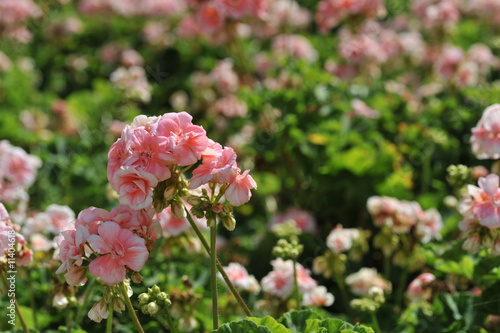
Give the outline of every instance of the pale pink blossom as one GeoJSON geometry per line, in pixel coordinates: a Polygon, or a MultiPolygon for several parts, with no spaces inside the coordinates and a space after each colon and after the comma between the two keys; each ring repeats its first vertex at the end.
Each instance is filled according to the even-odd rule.
{"type": "Polygon", "coordinates": [[[209,140],[204,129],[200,126],[192,124],[192,116],[185,112],[178,113],[168,113],[162,116],[152,129],[152,133],[160,137],[166,138],[168,145],[168,149],[172,154],[177,164],[181,166],[186,166],[196,163],[201,157],[202,153],[208,146],[209,140]]]}
{"type": "Polygon", "coordinates": [[[142,66],[144,62],[144,60],[142,56],[135,50],[131,49],[127,49],[122,52],[121,57],[121,61],[122,65],[128,68],[128,67],[137,66],[142,66]]]}
{"type": "Polygon", "coordinates": [[[149,241],[154,241],[162,236],[162,232],[159,221],[153,218],[155,213],[153,208],[135,210],[128,206],[124,205],[121,205],[114,208],[110,211],[110,220],[119,224],[121,228],[129,229],[146,240],[149,241]]]}
{"type": "Polygon", "coordinates": [[[152,88],[148,82],[144,68],[137,66],[132,66],[128,68],[121,67],[112,72],[110,76],[110,80],[114,85],[120,89],[124,90],[126,97],[134,100],[138,100],[145,103],[149,102],[151,98],[151,92],[152,88]]]}
{"type": "Polygon", "coordinates": [[[127,205],[134,209],[140,209],[145,208],[152,204],[152,196],[153,192],[152,188],[158,184],[158,180],[153,174],[135,169],[130,167],[122,167],[113,174],[112,185],[119,195],[120,204],[127,205]]]}
{"type": "MultiPolygon", "coordinates": [[[[293,261],[291,260],[284,261],[283,259],[279,258],[270,262],[274,269],[264,277],[261,282],[263,291],[284,300],[288,299],[292,295],[294,282],[293,275],[293,261]]],[[[317,286],[317,282],[310,276],[310,271],[306,269],[300,264],[296,263],[297,274],[297,278],[300,292],[303,293],[313,290],[317,286]]]]}
{"type": "Polygon", "coordinates": [[[59,309],[64,309],[69,304],[69,300],[68,299],[63,293],[60,292],[56,294],[53,299],[52,306],[53,306],[59,309]]]}
{"type": "Polygon", "coordinates": [[[472,208],[473,216],[480,222],[478,223],[491,229],[495,229],[500,227],[500,208],[498,204],[500,201],[499,178],[497,174],[489,174],[488,176],[479,178],[478,183],[479,187],[471,185],[468,186],[469,193],[473,199],[472,208]]]}
{"type": "Polygon", "coordinates": [[[332,252],[336,253],[340,253],[348,251],[352,248],[353,242],[359,239],[360,234],[358,229],[350,228],[343,228],[342,225],[337,225],[330,233],[326,239],[326,243],[328,247],[332,252]]]}
{"type": "MultiPolygon", "coordinates": [[[[227,266],[223,269],[234,286],[242,290],[248,291],[253,293],[257,293],[260,291],[260,287],[254,276],[249,274],[248,273],[244,266],[238,263],[232,262],[227,266]]],[[[219,273],[219,278],[223,278],[222,277],[219,273]]]]}
{"type": "Polygon", "coordinates": [[[331,306],[334,302],[335,298],[332,294],[328,292],[325,286],[317,286],[312,290],[303,294],[302,305],[305,306],[326,307],[331,306]]]}
{"type": "Polygon", "coordinates": [[[478,234],[473,234],[466,238],[466,239],[462,246],[463,249],[470,253],[477,253],[479,250],[481,246],[481,242],[480,238],[478,234]]]}
{"type": "Polygon", "coordinates": [[[226,16],[235,19],[240,19],[250,13],[252,6],[252,2],[255,0],[215,0],[215,4],[220,8],[226,16]]]}
{"type": "Polygon", "coordinates": [[[285,212],[277,214],[270,222],[270,227],[274,226],[275,224],[282,223],[292,220],[295,221],[296,226],[304,232],[314,232],[316,229],[316,224],[317,224],[315,219],[310,212],[305,211],[295,207],[289,207],[285,212]]]}
{"type": "Polygon", "coordinates": [[[103,300],[96,302],[89,311],[88,313],[88,317],[93,321],[99,323],[104,319],[107,319],[109,315],[108,304],[103,300]]]}
{"type": "Polygon", "coordinates": [[[202,34],[203,30],[201,28],[198,24],[196,15],[188,15],[184,17],[183,18],[177,27],[176,30],[177,35],[181,38],[191,38],[196,37],[202,34]]]}
{"type": "Polygon", "coordinates": [[[500,158],[500,104],[493,104],[485,109],[480,120],[472,130],[471,145],[472,150],[476,157],[480,159],[496,159],[500,158]]]}
{"type": "Polygon", "coordinates": [[[416,302],[429,301],[432,296],[432,289],[428,285],[432,282],[436,280],[436,278],[433,274],[429,273],[422,273],[413,280],[409,285],[406,292],[407,296],[411,302],[416,302]]]}
{"type": "Polygon", "coordinates": [[[43,235],[38,233],[35,233],[37,234],[33,234],[29,239],[29,242],[32,250],[35,251],[48,252],[53,246],[52,242],[43,235]]]}
{"type": "Polygon", "coordinates": [[[50,219],[52,231],[57,232],[63,229],[64,226],[70,222],[75,219],[75,214],[73,210],[69,207],[55,204],[51,204],[46,208],[45,212],[50,219]]]}
{"type": "Polygon", "coordinates": [[[210,73],[210,77],[215,83],[220,92],[224,94],[230,93],[234,93],[238,89],[239,83],[239,79],[237,74],[233,69],[233,63],[230,59],[226,59],[219,62],[216,66],[210,73]]]}
{"type": "Polygon", "coordinates": [[[228,201],[234,206],[238,206],[242,205],[250,200],[251,195],[251,189],[256,189],[257,185],[255,181],[249,173],[251,171],[247,170],[242,173],[238,172],[234,180],[225,192],[225,196],[228,201]]]}
{"type": "Polygon", "coordinates": [[[317,52],[313,47],[307,38],[299,35],[280,35],[275,37],[272,44],[272,49],[274,53],[280,57],[286,56],[299,59],[303,59],[309,62],[315,61],[318,57],[317,52]]]}
{"type": "MultiPolygon", "coordinates": [[[[74,222],[74,227],[82,226],[88,229],[89,234],[96,234],[99,226],[105,221],[108,221],[112,218],[109,212],[103,209],[92,206],[83,210],[78,214],[77,218],[74,222]]],[[[65,230],[71,229],[70,227],[65,230]]]]}
{"type": "Polygon", "coordinates": [[[89,232],[86,227],[79,225],[74,229],[65,230],[61,232],[62,237],[58,238],[59,257],[62,263],[56,272],[58,274],[65,272],[65,278],[69,285],[73,286],[82,285],[88,280],[85,275],[86,271],[86,268],[81,266],[83,262],[83,256],[85,252],[84,246],[89,236],[89,232]]]}
{"type": "Polygon", "coordinates": [[[429,242],[433,239],[438,239],[442,238],[440,232],[443,227],[443,223],[442,218],[439,212],[435,209],[430,209],[425,211],[420,220],[416,226],[416,232],[419,237],[424,244],[429,242]]]}
{"type": "Polygon", "coordinates": [[[136,271],[140,271],[143,267],[149,255],[144,239],[136,235],[127,229],[122,229],[116,222],[104,222],[98,229],[98,235],[90,235],[87,240],[89,244],[96,253],[101,255],[90,262],[89,267],[90,273],[101,278],[104,283],[108,285],[114,285],[123,282],[126,276],[126,268],[136,271]]]}
{"type": "Polygon", "coordinates": [[[362,101],[358,99],[353,99],[351,102],[352,111],[350,111],[348,115],[352,117],[360,117],[368,119],[375,119],[380,117],[380,112],[369,107],[362,101]]]}
{"type": "Polygon", "coordinates": [[[447,80],[452,78],[458,70],[460,64],[465,57],[464,51],[457,47],[453,46],[446,46],[443,50],[436,61],[434,67],[436,72],[442,77],[447,80]]]}
{"type": "Polygon", "coordinates": [[[422,22],[423,26],[429,29],[437,27],[453,27],[460,19],[460,13],[457,0],[412,0],[411,8],[416,17],[422,22]]]}
{"type": "Polygon", "coordinates": [[[383,279],[374,268],[361,268],[358,272],[351,274],[345,278],[346,283],[349,287],[352,293],[359,296],[368,296],[370,288],[375,286],[380,288],[386,292],[390,292],[392,290],[392,286],[390,282],[383,279]]]}

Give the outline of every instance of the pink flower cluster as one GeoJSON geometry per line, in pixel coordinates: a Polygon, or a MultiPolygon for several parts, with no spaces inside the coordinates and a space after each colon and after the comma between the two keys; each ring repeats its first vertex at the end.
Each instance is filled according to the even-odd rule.
{"type": "Polygon", "coordinates": [[[32,250],[27,247],[27,243],[24,237],[19,232],[20,227],[12,222],[9,214],[4,205],[0,201],[0,264],[4,265],[9,270],[15,271],[17,266],[27,266],[32,260],[32,250]]]}
{"type": "MultiPolygon", "coordinates": [[[[281,300],[286,300],[290,298],[293,292],[294,283],[293,272],[293,260],[284,260],[279,258],[270,262],[274,269],[262,279],[261,283],[263,291],[281,300]]],[[[327,292],[326,288],[318,286],[317,281],[310,276],[310,271],[306,269],[300,264],[296,263],[298,287],[303,297],[303,305],[326,306],[333,304],[334,299],[333,295],[327,292]]]]}
{"type": "MultiPolygon", "coordinates": [[[[120,67],[111,73],[110,80],[114,85],[120,89],[124,90],[127,97],[133,100],[137,100],[146,103],[150,102],[151,98],[151,87],[147,80],[146,73],[143,67],[137,66],[132,66],[128,68],[124,67],[120,67]]],[[[127,58],[123,60],[128,61],[127,58]]]]}
{"type": "Polygon", "coordinates": [[[380,12],[384,11],[384,5],[382,0],[323,0],[319,2],[315,18],[321,32],[325,33],[338,25],[343,21],[350,18],[361,17],[365,19],[375,17],[380,12]]]}
{"type": "Polygon", "coordinates": [[[351,110],[348,114],[349,117],[359,117],[369,119],[375,119],[380,117],[380,111],[376,110],[373,109],[367,106],[366,103],[358,99],[353,99],[351,102],[352,112],[351,110]]]}
{"type": "Polygon", "coordinates": [[[26,190],[34,183],[37,174],[37,170],[42,165],[41,160],[37,157],[29,154],[21,148],[13,146],[6,140],[2,140],[0,143],[0,201],[10,203],[19,200],[27,200],[27,195],[26,190]]]}
{"type": "Polygon", "coordinates": [[[351,274],[346,277],[346,283],[349,287],[352,293],[359,296],[368,296],[369,292],[372,287],[377,287],[381,288],[384,292],[391,292],[392,286],[390,282],[384,279],[378,274],[376,270],[372,268],[363,267],[358,272],[351,274]]]}
{"type": "Polygon", "coordinates": [[[30,41],[32,37],[31,33],[25,25],[25,21],[31,18],[36,18],[42,15],[41,9],[31,0],[0,0],[0,34],[8,38],[19,42],[26,43],[30,41]]]}
{"type": "Polygon", "coordinates": [[[476,0],[465,2],[463,8],[466,13],[471,14],[475,16],[479,19],[486,23],[492,24],[496,26],[500,25],[500,3],[496,0],[476,0]]]}
{"type": "Polygon", "coordinates": [[[480,177],[478,181],[479,187],[472,185],[468,185],[468,192],[466,197],[460,202],[459,211],[462,215],[464,219],[459,223],[459,228],[466,233],[466,240],[463,245],[464,249],[470,252],[478,252],[481,246],[491,248],[494,254],[500,254],[500,240],[497,235],[500,230],[500,209],[499,205],[500,201],[499,176],[495,174],[490,174],[485,177],[480,177]],[[483,232],[485,228],[487,228],[487,232],[483,232]]]}
{"type": "Polygon", "coordinates": [[[409,285],[405,294],[412,303],[417,303],[430,300],[432,296],[432,289],[428,285],[432,282],[436,280],[436,277],[431,273],[422,273],[413,280],[409,285]]]}
{"type": "Polygon", "coordinates": [[[472,130],[471,143],[472,150],[478,159],[496,159],[500,158],[500,104],[495,104],[486,108],[483,113],[481,118],[477,124],[472,130]]]}
{"type": "Polygon", "coordinates": [[[298,208],[294,207],[289,207],[285,212],[279,213],[270,221],[269,227],[273,228],[274,225],[290,221],[294,221],[296,226],[304,232],[315,232],[316,230],[317,224],[315,219],[310,212],[302,210],[298,208]]]}
{"type": "Polygon", "coordinates": [[[81,12],[88,15],[91,14],[101,14],[114,13],[125,17],[140,16],[145,16],[149,17],[156,16],[170,16],[182,13],[186,8],[184,1],[180,0],[143,0],[139,1],[131,0],[83,0],[79,2],[78,8],[81,12]]]}
{"type": "MultiPolygon", "coordinates": [[[[248,292],[256,294],[260,292],[260,286],[258,282],[253,275],[248,274],[247,270],[241,264],[232,262],[228,266],[224,267],[224,269],[228,277],[234,285],[235,287],[248,292]]],[[[219,272],[219,278],[222,278],[222,274],[221,276],[219,272]]]]}
{"type": "Polygon", "coordinates": [[[120,283],[125,279],[127,271],[140,271],[146,262],[153,243],[161,234],[161,228],[157,220],[152,219],[154,210],[134,210],[127,206],[122,205],[114,208],[109,212],[103,209],[91,207],[80,212],[75,220],[68,223],[56,240],[60,251],[59,257],[62,263],[56,273],[65,273],[66,281],[72,286],[83,285],[87,280],[86,273],[87,269],[95,276],[100,277],[105,284],[112,285],[120,283]]]}
{"type": "Polygon", "coordinates": [[[202,161],[192,172],[192,177],[189,181],[188,189],[195,189],[207,183],[228,184],[224,197],[234,206],[239,206],[247,202],[251,196],[250,190],[258,186],[250,175],[249,171],[241,172],[236,163],[236,155],[233,149],[224,147],[208,138],[203,128],[192,123],[192,117],[186,112],[180,113],[167,113],[160,117],[152,117],[140,116],[136,117],[130,126],[126,126],[121,137],[110,147],[108,165],[107,169],[109,182],[119,195],[120,204],[128,205],[133,209],[141,209],[150,207],[153,201],[153,189],[158,183],[169,179],[172,174],[171,169],[176,166],[187,167],[202,161]]]}
{"type": "Polygon", "coordinates": [[[492,68],[498,67],[499,61],[488,47],[482,44],[475,44],[468,50],[467,54],[460,48],[453,46],[447,46],[443,48],[435,60],[434,71],[443,79],[460,87],[476,85],[480,79],[485,77],[492,68]]]}
{"type": "Polygon", "coordinates": [[[459,2],[458,0],[412,0],[411,8],[416,17],[417,17],[425,28],[431,29],[438,27],[443,27],[447,28],[455,26],[460,19],[459,2]]]}
{"type": "Polygon", "coordinates": [[[316,51],[311,44],[308,39],[303,36],[297,35],[286,35],[282,34],[277,36],[273,39],[272,48],[273,52],[278,58],[287,57],[306,60],[308,62],[314,62],[318,56],[316,51]]]}
{"type": "Polygon", "coordinates": [[[426,243],[435,238],[439,238],[443,224],[441,216],[437,210],[431,209],[424,211],[417,202],[401,201],[391,197],[385,197],[373,196],[369,198],[367,205],[368,210],[372,217],[376,226],[381,227],[385,226],[391,229],[395,234],[413,233],[422,243],[426,243]]]}
{"type": "Polygon", "coordinates": [[[352,248],[354,242],[360,237],[360,233],[358,229],[350,228],[343,228],[342,225],[337,225],[330,233],[326,239],[326,243],[328,247],[332,252],[336,253],[340,253],[348,251],[352,248]]]}

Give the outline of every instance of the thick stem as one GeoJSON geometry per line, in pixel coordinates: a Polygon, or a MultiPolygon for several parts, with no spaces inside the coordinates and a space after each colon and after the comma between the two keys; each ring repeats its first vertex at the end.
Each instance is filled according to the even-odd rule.
{"type": "Polygon", "coordinates": [[[371,319],[373,328],[374,328],[375,332],[376,333],[380,333],[382,332],[379,325],[377,317],[375,312],[370,312],[371,319]]]}
{"type": "Polygon", "coordinates": [[[297,264],[295,259],[291,262],[293,262],[293,269],[294,287],[294,291],[295,297],[297,304],[297,308],[300,309],[301,307],[301,298],[299,290],[298,280],[297,273],[297,264]]]}
{"type": "Polygon", "coordinates": [[[174,333],[178,333],[178,332],[175,326],[174,322],[172,318],[169,310],[168,307],[165,307],[164,310],[166,319],[171,332],[174,333]]]}
{"type": "Polygon", "coordinates": [[[113,313],[113,307],[111,303],[109,303],[108,306],[108,311],[109,313],[106,324],[106,333],[112,333],[112,329],[113,313]]]}
{"type": "Polygon", "coordinates": [[[213,330],[218,329],[218,306],[217,283],[217,273],[216,258],[217,260],[216,253],[216,234],[217,224],[214,222],[214,226],[210,227],[210,236],[211,244],[210,248],[211,248],[210,254],[211,262],[210,266],[211,276],[212,301],[213,321],[213,330]]]}
{"type": "Polygon", "coordinates": [[[124,282],[120,283],[120,288],[127,308],[129,312],[129,314],[133,321],[139,333],[144,333],[144,331],[139,321],[132,304],[128,295],[126,286],[124,282]]]}
{"type": "MultiPolygon", "coordinates": [[[[222,265],[216,257],[217,267],[223,278],[233,295],[236,299],[246,314],[248,316],[252,317],[253,315],[232,282],[227,275],[222,265]]],[[[192,218],[190,212],[185,208],[187,218],[190,224],[197,235],[208,254],[210,254],[210,249],[209,245],[201,231],[196,224],[192,218]]]]}
{"type": "MultiPolygon", "coordinates": [[[[15,296],[10,299],[15,301],[14,302],[15,310],[17,314],[21,324],[25,333],[29,333],[29,330],[20,310],[17,300],[17,298],[15,296]]],[[[0,275],[2,281],[7,293],[9,290],[9,285],[5,276],[5,274],[3,271],[0,275]]]]}

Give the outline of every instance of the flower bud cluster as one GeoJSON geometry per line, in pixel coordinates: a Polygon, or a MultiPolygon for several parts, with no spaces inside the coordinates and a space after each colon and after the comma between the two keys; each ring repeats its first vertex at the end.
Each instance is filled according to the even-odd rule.
{"type": "Polygon", "coordinates": [[[283,258],[284,260],[291,259],[295,261],[303,251],[303,245],[299,243],[299,239],[295,236],[289,241],[285,239],[279,239],[276,245],[273,249],[273,255],[280,258],[283,258]]]}
{"type": "Polygon", "coordinates": [[[148,293],[142,293],[138,296],[138,300],[142,313],[147,315],[154,316],[159,313],[165,308],[171,306],[171,302],[168,295],[164,292],[162,292],[160,288],[155,284],[152,288],[148,288],[148,293]]]}

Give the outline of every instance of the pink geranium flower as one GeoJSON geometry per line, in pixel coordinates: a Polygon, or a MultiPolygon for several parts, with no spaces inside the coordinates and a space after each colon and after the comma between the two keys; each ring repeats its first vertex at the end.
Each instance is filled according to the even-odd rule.
{"type": "Polygon", "coordinates": [[[360,235],[359,230],[356,229],[344,228],[340,225],[339,225],[331,231],[327,238],[326,243],[328,247],[332,252],[337,253],[341,253],[350,250],[352,246],[354,241],[358,239],[360,235]]]}
{"type": "Polygon", "coordinates": [[[127,166],[132,166],[138,170],[144,171],[154,175],[160,181],[170,178],[171,174],[168,166],[175,164],[175,160],[171,153],[168,152],[169,144],[167,138],[152,135],[142,128],[138,128],[134,129],[129,129],[124,131],[123,137],[126,142],[126,149],[130,154],[124,159],[123,164],[127,166]]]}
{"type": "Polygon", "coordinates": [[[432,295],[432,289],[428,285],[437,278],[433,274],[429,273],[422,273],[411,282],[408,287],[406,293],[411,302],[429,301],[432,295]]]}
{"type": "Polygon", "coordinates": [[[273,227],[275,224],[282,223],[292,220],[295,221],[296,226],[304,232],[314,232],[316,229],[316,221],[312,214],[308,212],[295,207],[289,207],[285,212],[277,214],[270,222],[270,227],[273,227]]]}
{"type": "Polygon", "coordinates": [[[479,188],[473,186],[469,186],[469,191],[472,191],[472,195],[475,202],[473,206],[472,211],[479,221],[480,224],[491,229],[498,228],[500,227],[500,202],[499,177],[495,174],[491,174],[487,176],[478,179],[479,188]]]}
{"type": "Polygon", "coordinates": [[[209,182],[220,183],[218,184],[228,183],[232,183],[236,178],[238,170],[236,164],[236,155],[233,149],[228,147],[221,148],[223,147],[221,145],[210,140],[209,147],[202,153],[203,163],[193,170],[193,176],[190,180],[190,183],[188,188],[193,189],[209,182]]]}
{"type": "Polygon", "coordinates": [[[481,118],[477,124],[472,130],[471,143],[473,153],[480,159],[496,159],[500,158],[500,104],[494,104],[485,109],[481,118]]]}
{"type": "Polygon", "coordinates": [[[224,16],[221,10],[213,2],[208,2],[201,6],[196,15],[196,21],[198,25],[202,31],[213,32],[221,28],[224,22],[224,16]]]}
{"type": "Polygon", "coordinates": [[[140,209],[148,207],[152,202],[152,196],[153,190],[151,189],[158,184],[158,180],[153,174],[135,169],[130,167],[122,167],[114,173],[112,185],[119,195],[120,196],[119,200],[121,204],[128,205],[134,209],[140,209]]]}
{"type": "Polygon", "coordinates": [[[105,222],[98,228],[98,235],[89,235],[88,242],[95,252],[102,255],[90,262],[89,269],[90,273],[101,278],[104,283],[108,285],[114,285],[122,282],[126,276],[126,269],[130,269],[134,271],[140,271],[143,267],[148,257],[149,253],[146,248],[144,239],[136,235],[127,229],[122,229],[116,222],[105,222]]]}
{"type": "Polygon", "coordinates": [[[164,234],[167,237],[173,237],[178,236],[190,228],[189,222],[184,218],[178,218],[173,215],[171,209],[170,205],[161,212],[156,214],[154,218],[158,219],[164,234]]]}
{"type": "Polygon", "coordinates": [[[242,205],[250,200],[251,195],[251,189],[256,189],[257,185],[254,179],[249,174],[249,170],[246,171],[241,174],[239,171],[235,179],[228,188],[225,193],[225,198],[234,206],[238,206],[242,205]]]}
{"type": "Polygon", "coordinates": [[[191,165],[197,162],[201,158],[202,152],[208,147],[209,140],[204,129],[200,126],[192,124],[192,116],[185,112],[178,113],[169,113],[162,116],[156,124],[152,126],[151,132],[168,142],[168,148],[177,164],[181,166],[191,165]]]}
{"type": "Polygon", "coordinates": [[[215,0],[215,4],[229,17],[236,19],[239,19],[248,14],[252,8],[252,2],[255,0],[215,0]]]}

